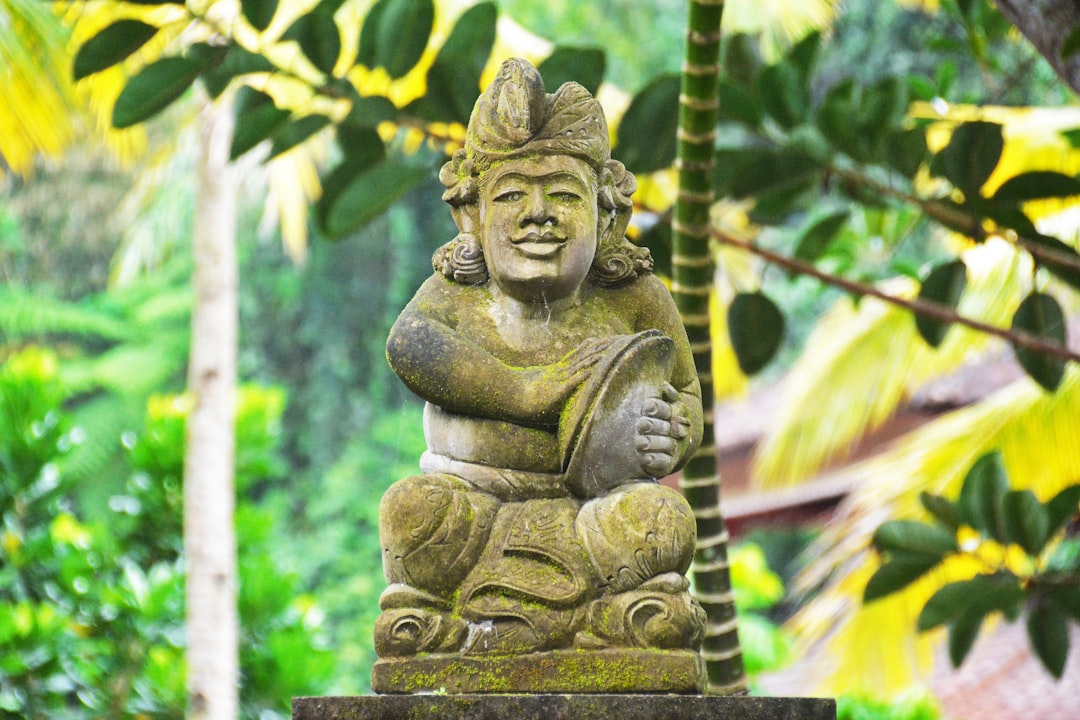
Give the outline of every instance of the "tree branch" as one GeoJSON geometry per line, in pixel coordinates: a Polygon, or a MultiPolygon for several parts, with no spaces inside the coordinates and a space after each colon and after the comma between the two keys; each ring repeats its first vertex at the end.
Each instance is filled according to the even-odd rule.
{"type": "Polygon", "coordinates": [[[1074,54],[1067,58],[1061,58],[1062,46],[1073,30],[1080,25],[1080,8],[1074,0],[994,0],[995,5],[1005,18],[1017,28],[1049,63],[1060,78],[1076,92],[1080,93],[1080,54],[1074,54]]]}
{"type": "Polygon", "coordinates": [[[1027,333],[994,326],[962,315],[945,306],[917,299],[907,299],[888,294],[871,285],[853,281],[826,273],[809,264],[765,249],[714,230],[712,237],[723,244],[743,249],[787,270],[812,277],[820,281],[859,296],[870,296],[942,322],[959,324],[1006,340],[1014,345],[1026,348],[1044,355],[1065,361],[1080,362],[1080,354],[1027,333]]]}

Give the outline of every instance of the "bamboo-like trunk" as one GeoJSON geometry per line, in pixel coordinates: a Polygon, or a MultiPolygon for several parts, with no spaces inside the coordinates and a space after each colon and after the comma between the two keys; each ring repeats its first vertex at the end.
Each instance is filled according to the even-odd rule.
{"type": "Polygon", "coordinates": [[[718,107],[717,90],[723,0],[692,0],[690,4],[685,63],[682,70],[677,163],[679,187],[673,222],[673,295],[687,331],[701,384],[704,413],[704,433],[700,449],[682,471],[681,486],[697,518],[698,542],[692,569],[696,596],[707,612],[708,626],[703,651],[709,675],[709,694],[741,694],[747,691],[728,563],[728,535],[719,503],[720,478],[718,474],[714,430],[714,394],[709,313],[709,298],[713,284],[714,263],[709,249],[710,227],[709,213],[713,198],[714,149],[718,107]]]}
{"type": "Polygon", "coordinates": [[[194,263],[194,302],[188,386],[193,405],[188,418],[184,468],[184,550],[186,561],[186,606],[188,717],[194,720],[235,720],[238,715],[238,651],[237,556],[234,527],[234,453],[237,327],[236,192],[229,154],[233,123],[231,110],[225,102],[206,103],[201,118],[193,247],[194,263]]]}

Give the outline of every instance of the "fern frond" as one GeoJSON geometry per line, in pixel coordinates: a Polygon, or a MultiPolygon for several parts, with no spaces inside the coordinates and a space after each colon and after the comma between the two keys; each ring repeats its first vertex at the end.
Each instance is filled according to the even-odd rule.
{"type": "Polygon", "coordinates": [[[122,321],[107,312],[84,305],[76,304],[14,287],[0,288],[0,340],[8,343],[59,335],[67,335],[96,338],[109,341],[119,341],[130,337],[129,327],[122,321]]]}

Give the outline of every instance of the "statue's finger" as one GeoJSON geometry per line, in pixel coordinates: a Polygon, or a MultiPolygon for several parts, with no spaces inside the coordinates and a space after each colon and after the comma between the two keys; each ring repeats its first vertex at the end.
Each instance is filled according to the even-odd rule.
{"type": "Polygon", "coordinates": [[[663,453],[669,455],[673,455],[675,451],[675,440],[670,437],[662,435],[638,435],[635,439],[635,447],[638,452],[647,453],[663,453]]]}
{"type": "Polygon", "coordinates": [[[648,435],[670,436],[672,428],[669,422],[660,419],[647,417],[643,417],[638,420],[636,427],[637,432],[648,435]]]}
{"type": "Polygon", "coordinates": [[[668,420],[671,416],[671,408],[668,403],[658,398],[649,398],[643,405],[642,414],[647,417],[658,418],[664,420],[668,420]]]}
{"type": "Polygon", "coordinates": [[[674,386],[669,383],[665,383],[661,389],[661,395],[662,399],[670,403],[674,402],[679,399],[679,392],[674,386]]]}

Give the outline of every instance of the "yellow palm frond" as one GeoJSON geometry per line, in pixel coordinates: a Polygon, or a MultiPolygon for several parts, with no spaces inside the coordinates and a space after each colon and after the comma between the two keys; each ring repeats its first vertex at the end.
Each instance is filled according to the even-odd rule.
{"type": "MultiPolygon", "coordinates": [[[[788,626],[806,645],[822,642],[814,650],[819,666],[833,669],[819,677],[821,692],[838,687],[898,691],[927,668],[926,643],[939,641],[940,635],[917,636],[915,620],[926,599],[946,582],[970,577],[984,565],[967,558],[950,558],[936,571],[894,596],[863,606],[860,597],[878,561],[868,547],[873,531],[884,521],[899,517],[924,517],[917,497],[921,490],[955,498],[967,472],[978,457],[991,450],[1000,450],[1010,479],[1016,488],[1028,488],[1044,501],[1068,485],[1080,482],[1080,441],[1076,434],[1076,418],[1080,417],[1080,369],[1071,366],[1056,394],[1045,393],[1027,377],[1007,386],[980,403],[949,413],[915,430],[887,452],[845,471],[855,489],[808,554],[816,559],[798,581],[799,589],[822,588],[788,626]]],[[[1005,549],[987,545],[983,559],[1024,571],[1027,558],[1015,547],[1005,549]]]]}
{"type": "MultiPolygon", "coordinates": [[[[933,350],[918,337],[911,312],[869,297],[856,304],[847,297],[836,303],[817,325],[787,380],[786,398],[769,434],[759,444],[754,469],[755,481],[765,487],[785,486],[810,477],[833,459],[844,456],[853,441],[882,424],[903,400],[922,384],[956,369],[975,352],[986,347],[990,341],[984,334],[962,327],[952,328],[939,348],[933,350]]],[[[960,302],[959,312],[995,325],[1004,326],[1029,287],[1030,260],[1002,240],[993,240],[969,248],[961,254],[968,268],[968,288],[960,302]]],[[[901,297],[911,297],[918,291],[915,281],[903,278],[888,282],[886,290],[901,297]]]]}
{"type": "Polygon", "coordinates": [[[786,48],[813,30],[825,30],[837,15],[839,3],[835,0],[807,0],[803,2],[793,3],[786,0],[729,0],[725,7],[723,23],[725,33],[745,33],[759,38],[763,56],[770,61],[779,57],[786,48]]]}

